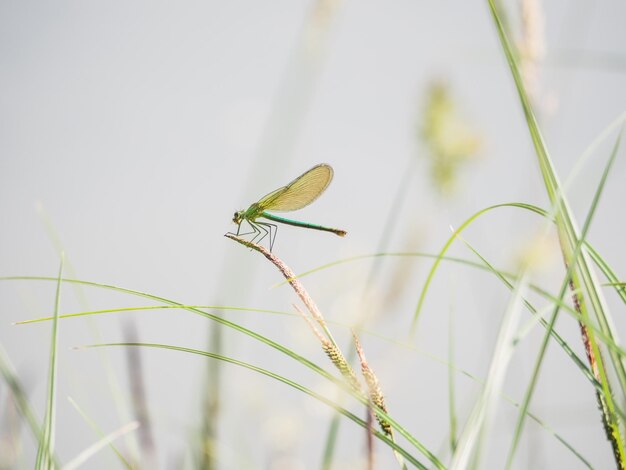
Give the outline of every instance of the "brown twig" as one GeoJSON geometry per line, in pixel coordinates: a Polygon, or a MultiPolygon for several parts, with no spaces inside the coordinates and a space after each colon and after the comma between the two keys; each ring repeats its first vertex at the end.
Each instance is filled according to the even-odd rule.
{"type": "Polygon", "coordinates": [[[300,298],[312,316],[323,329],[331,342],[336,345],[323,316],[315,303],[303,286],[301,282],[296,278],[296,274],[279,258],[262,246],[243,239],[236,235],[228,233],[224,236],[237,242],[262,254],[278,268],[300,298]]]}

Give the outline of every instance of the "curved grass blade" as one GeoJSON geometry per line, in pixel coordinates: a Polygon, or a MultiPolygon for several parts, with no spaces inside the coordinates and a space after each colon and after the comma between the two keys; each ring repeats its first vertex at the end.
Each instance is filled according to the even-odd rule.
{"type": "MultiPolygon", "coordinates": [[[[350,257],[324,264],[296,275],[295,278],[299,279],[309,275],[335,266],[349,263],[361,260],[380,257],[416,257],[433,258],[437,259],[439,255],[429,253],[415,252],[391,252],[387,253],[377,253],[350,257]]],[[[626,283],[620,281],[620,277],[614,272],[610,266],[588,241],[584,241],[585,248],[588,252],[591,258],[609,282],[605,286],[616,287],[615,291],[626,305],[626,283]]],[[[486,268],[481,264],[462,258],[442,256],[442,260],[463,264],[485,270],[486,268]]],[[[525,207],[542,216],[548,217],[548,212],[536,206],[526,205],[530,207],[525,207]]],[[[276,288],[287,284],[292,279],[287,279],[273,285],[272,288],[276,288]]],[[[500,270],[497,271],[501,273],[506,277],[513,279],[517,275],[500,270]]],[[[530,284],[530,288],[545,295],[547,291],[541,290],[538,286],[530,284]]]]}
{"type": "MultiPolygon", "coordinates": [[[[197,314],[233,329],[267,345],[292,358],[329,380],[350,391],[350,387],[319,366],[304,357],[264,336],[219,316],[193,308],[188,307],[166,298],[126,288],[86,281],[70,279],[61,279],[62,282],[74,283],[113,290],[161,302],[184,309],[192,313],[197,314]]],[[[398,423],[379,409],[374,409],[376,413],[389,422],[394,429],[431,460],[439,469],[444,467],[431,452],[398,423]]],[[[1,278],[5,280],[42,280],[46,281],[57,280],[54,278],[42,277],[14,276],[1,278]]],[[[364,404],[368,404],[367,397],[350,392],[364,404]]]]}
{"type": "MultiPolygon", "coordinates": [[[[518,92],[518,94],[537,156],[541,172],[550,201],[555,210],[555,215],[559,237],[566,265],[573,265],[573,255],[581,237],[552,162],[525,90],[515,55],[513,51],[493,0],[488,0],[489,5],[499,38],[518,92]]],[[[603,333],[613,339],[617,344],[617,333],[607,308],[606,303],[598,282],[589,264],[587,253],[583,250],[576,261],[576,269],[572,271],[572,286],[584,294],[579,300],[579,308],[582,315],[588,320],[590,313],[594,314],[603,333]]],[[[616,420],[614,403],[611,389],[599,347],[593,334],[589,332],[587,337],[590,347],[587,351],[592,351],[596,359],[597,373],[602,384],[603,392],[606,408],[603,412],[605,421],[608,425],[606,429],[607,439],[611,442],[617,466],[626,469],[626,453],[620,424],[616,420]]],[[[626,368],[621,357],[609,349],[609,356],[621,390],[620,396],[626,396],[626,368]]]]}
{"type": "MultiPolygon", "coordinates": [[[[516,450],[523,430],[526,415],[538,378],[540,369],[546,352],[549,339],[549,335],[552,330],[557,319],[560,307],[557,303],[554,309],[550,322],[549,327],[544,336],[526,392],[518,416],[512,443],[508,453],[506,469],[511,468],[516,450]]],[[[609,173],[616,156],[619,145],[619,138],[615,145],[612,153],[606,165],[601,179],[596,190],[590,209],[586,218],[577,243],[574,249],[571,262],[568,267],[559,294],[559,299],[563,299],[570,284],[572,272],[575,269],[577,260],[580,255],[583,248],[583,243],[590,227],[609,173]]],[[[597,395],[600,406],[604,408],[603,400],[601,396],[600,391],[596,390],[597,395]]],[[[609,426],[612,424],[606,421],[607,417],[605,412],[605,426],[609,426]]]]}
{"type": "MultiPolygon", "coordinates": [[[[368,424],[363,420],[342,407],[338,405],[331,400],[296,382],[268,370],[225,356],[205,351],[171,345],[150,343],[104,343],[85,346],[83,348],[111,347],[146,347],[172,350],[199,355],[215,359],[245,368],[269,377],[285,384],[310,396],[331,407],[357,424],[366,429],[368,424]]],[[[372,430],[376,437],[398,452],[416,467],[425,470],[428,468],[418,460],[405,449],[379,431],[372,430]]],[[[384,419],[389,419],[391,423],[395,423],[388,415],[378,408],[373,407],[373,411],[384,419]]],[[[363,404],[367,404],[368,401],[366,397],[352,393],[353,396],[358,397],[363,404]]],[[[443,465],[435,459],[430,461],[439,468],[444,469],[443,465]]],[[[403,430],[397,429],[404,437],[408,437],[410,443],[413,439],[412,436],[404,434],[403,430]]],[[[353,390],[347,387],[347,391],[353,390]]]]}
{"type": "MultiPolygon", "coordinates": [[[[412,325],[414,337],[414,330],[418,316],[422,308],[426,293],[437,269],[446,252],[450,247],[455,238],[476,219],[480,216],[495,209],[503,207],[516,207],[528,210],[543,216],[547,217],[548,213],[544,210],[530,204],[516,203],[504,203],[488,207],[479,211],[470,217],[458,228],[453,233],[443,247],[432,266],[420,295],[420,298],[414,316],[412,325]]],[[[570,357],[592,382],[595,382],[595,378],[586,365],[575,353],[571,348],[560,336],[555,330],[552,330],[551,335],[570,357]]],[[[548,322],[542,318],[538,321],[545,327],[548,327],[548,322]]],[[[617,344],[611,336],[610,343],[617,344]]],[[[592,324],[589,321],[585,320],[586,325],[592,324]]]]}
{"type": "Polygon", "coordinates": [[[433,279],[435,273],[444,255],[450,247],[458,235],[475,220],[482,215],[495,209],[505,207],[520,207],[531,211],[540,213],[542,215],[546,215],[546,212],[536,207],[529,204],[512,202],[514,203],[503,203],[490,206],[475,213],[460,225],[448,239],[439,253],[427,277],[419,297],[417,306],[415,310],[410,329],[410,336],[414,338],[417,326],[417,322],[423,306],[428,289],[433,279]]]}
{"type": "MultiPolygon", "coordinates": [[[[249,312],[270,313],[280,315],[292,315],[290,312],[262,309],[238,307],[209,305],[166,305],[150,306],[128,307],[119,308],[88,311],[59,315],[59,319],[75,318],[85,316],[122,312],[133,311],[165,310],[170,309],[202,309],[223,310],[242,311],[249,312]]],[[[20,321],[13,323],[16,325],[21,325],[35,323],[52,320],[53,317],[42,317],[38,318],[20,321]]]]}
{"type": "MultiPolygon", "coordinates": [[[[266,313],[286,315],[296,317],[294,313],[270,310],[217,306],[202,306],[168,305],[162,306],[132,307],[59,315],[59,319],[117,312],[160,309],[199,308],[211,308],[236,311],[255,311],[266,313]]],[[[388,338],[377,332],[362,330],[364,334],[370,335],[390,343],[413,351],[417,351],[431,359],[446,366],[478,383],[483,385],[483,381],[471,373],[453,366],[450,362],[428,353],[418,350],[410,344],[402,343],[394,339],[388,338]]],[[[549,426],[535,415],[528,411],[528,416],[553,436],[584,463],[587,467],[591,467],[587,460],[577,452],[575,448],[549,426]]],[[[447,261],[458,261],[471,266],[491,271],[495,274],[512,290],[513,286],[505,277],[516,277],[509,273],[504,273],[495,269],[485,261],[483,265],[465,260],[443,257],[447,261]]],[[[535,289],[541,294],[555,303],[559,300],[535,286],[535,289]]],[[[18,323],[28,323],[46,321],[50,321],[52,317],[34,319],[18,323]]],[[[520,404],[503,394],[502,399],[519,408],[520,404]]],[[[567,304],[561,304],[561,308],[576,316],[576,314],[567,304]]],[[[328,322],[350,330],[351,326],[339,322],[328,322]]],[[[526,302],[528,308],[532,311],[537,311],[529,302],[526,302]]],[[[589,371],[589,375],[596,386],[600,386],[589,371]]],[[[55,280],[53,277],[43,280],[55,280]]],[[[626,355],[626,350],[619,353],[626,355]]],[[[437,255],[428,255],[433,258],[437,255]]]]}

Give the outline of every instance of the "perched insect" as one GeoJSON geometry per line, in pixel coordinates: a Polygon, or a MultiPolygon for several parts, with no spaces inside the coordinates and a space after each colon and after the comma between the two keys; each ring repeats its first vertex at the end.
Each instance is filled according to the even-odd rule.
{"type": "Polygon", "coordinates": [[[330,228],[315,224],[287,219],[268,213],[268,210],[281,212],[294,211],[302,208],[312,203],[322,194],[331,182],[333,175],[332,167],[326,164],[318,164],[286,185],[268,194],[248,207],[248,209],[239,211],[234,214],[233,222],[238,225],[237,235],[240,235],[241,223],[246,220],[254,231],[242,235],[254,233],[253,242],[259,237],[258,243],[269,234],[270,238],[270,252],[273,247],[277,229],[277,225],[267,222],[259,222],[258,217],[281,223],[312,229],[330,232],[342,237],[346,235],[346,231],[334,228],[330,228]],[[272,237],[272,228],[274,228],[274,234],[272,237]]]}

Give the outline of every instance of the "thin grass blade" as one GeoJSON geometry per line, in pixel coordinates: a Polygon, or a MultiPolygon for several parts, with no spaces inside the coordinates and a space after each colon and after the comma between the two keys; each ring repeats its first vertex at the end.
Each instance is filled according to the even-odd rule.
{"type": "Polygon", "coordinates": [[[64,255],[61,253],[61,258],[57,281],[54,309],[54,315],[52,321],[51,341],[49,363],[46,410],[43,429],[43,438],[39,446],[36,461],[36,468],[39,470],[47,470],[54,467],[52,456],[54,452],[55,430],[55,419],[57,368],[58,325],[59,310],[63,268],[64,260],[64,255]]]}

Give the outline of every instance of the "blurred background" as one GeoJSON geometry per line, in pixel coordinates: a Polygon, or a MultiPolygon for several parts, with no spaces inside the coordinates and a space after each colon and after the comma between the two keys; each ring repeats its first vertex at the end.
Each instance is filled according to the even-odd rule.
{"type": "MultiPolygon", "coordinates": [[[[348,230],[348,237],[281,226],[273,249],[296,273],[349,257],[385,252],[437,253],[455,228],[477,211],[494,204],[517,201],[549,206],[522,111],[486,2],[355,1],[193,2],[20,2],[0,1],[0,276],[57,276],[62,249],[66,258],[64,276],[146,292],[189,305],[218,305],[294,312],[295,295],[288,286],[274,288],[281,274],[261,256],[222,236],[235,228],[231,215],[320,162],[332,164],[336,177],[324,196],[292,218],[348,230]]],[[[319,469],[332,409],[284,385],[241,368],[174,351],[135,348],[136,358],[123,348],[73,350],[78,345],[129,340],[168,344],[213,351],[281,373],[334,399],[339,392],[308,369],[248,337],[183,310],[147,310],[60,321],[56,450],[64,463],[100,438],[69,401],[70,396],[106,435],[137,417],[130,398],[138,393],[131,378],[141,376],[151,425],[148,446],[140,446],[137,431],[115,442],[129,459],[140,458],[146,468],[196,468],[202,464],[200,436],[207,425],[216,434],[214,468],[319,469]],[[207,408],[219,411],[214,421],[207,419],[207,408]]],[[[484,379],[510,292],[491,274],[444,262],[428,293],[415,338],[406,346],[407,334],[432,258],[394,257],[356,259],[302,279],[329,322],[340,345],[350,349],[349,325],[363,321],[361,341],[384,390],[390,413],[446,463],[449,458],[448,365],[449,338],[454,346],[454,366],[484,379]]],[[[583,153],[626,109],[626,7],[623,2],[550,1],[502,2],[506,23],[520,54],[524,76],[552,157],[581,224],[617,133],[599,143],[574,178],[567,179],[583,153]]],[[[592,387],[557,345],[551,344],[530,409],[597,468],[610,468],[615,464],[603,432],[592,387]]],[[[40,420],[44,413],[51,323],[12,325],[16,322],[53,314],[55,282],[0,281],[0,343],[14,366],[40,420]]],[[[479,219],[464,234],[465,239],[498,268],[514,270],[526,254],[542,248],[533,280],[555,295],[564,275],[557,240],[541,238],[545,223],[520,209],[499,209],[479,219]]],[[[626,270],[621,207],[626,196],[624,151],[620,151],[588,238],[619,274],[626,270]]],[[[332,371],[317,341],[300,317],[257,312],[220,311],[222,316],[279,342],[332,371]]],[[[514,468],[582,468],[583,464],[546,429],[528,420],[514,468]]],[[[29,430],[11,417],[11,396],[4,383],[0,385],[1,468],[32,468],[37,447],[29,430]]],[[[60,313],[151,305],[159,303],[111,290],[63,284],[60,313]]],[[[511,363],[503,391],[518,403],[522,398],[544,330],[536,327],[522,340],[511,363]]],[[[515,406],[500,400],[483,459],[484,468],[503,467],[517,415],[515,406]]],[[[362,465],[366,433],[349,421],[341,421],[334,468],[362,465]]],[[[457,373],[455,405],[461,428],[480,392],[480,384],[457,373]]],[[[577,322],[563,314],[556,328],[583,357],[577,322]]],[[[92,458],[86,468],[119,468],[119,458],[108,448],[92,458]]],[[[379,443],[376,448],[379,469],[395,466],[391,450],[379,443]]],[[[617,296],[606,292],[618,329],[626,326],[617,296]]],[[[468,248],[458,241],[449,254],[478,261],[468,248]]],[[[365,417],[363,408],[347,402],[357,415],[365,417]]]]}

